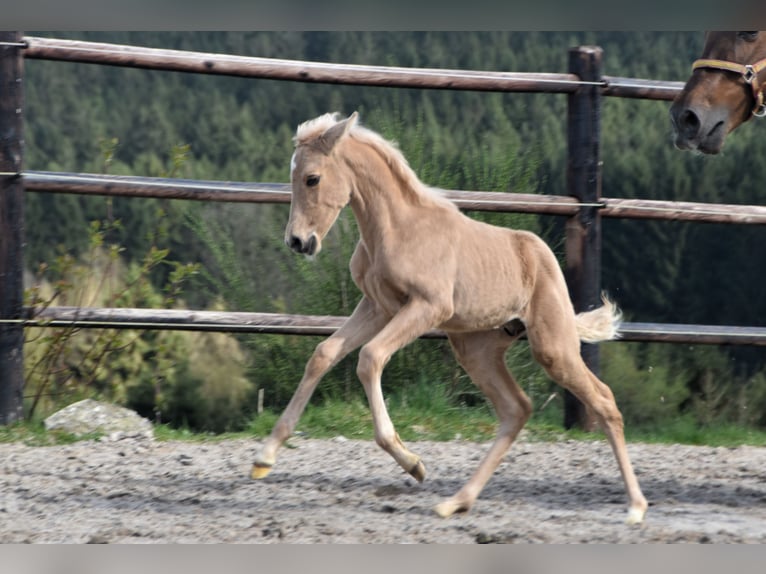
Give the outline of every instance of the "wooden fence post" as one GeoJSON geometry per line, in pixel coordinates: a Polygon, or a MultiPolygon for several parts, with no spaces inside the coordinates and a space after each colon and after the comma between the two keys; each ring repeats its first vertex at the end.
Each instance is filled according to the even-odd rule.
{"type": "MultiPolygon", "coordinates": [[[[23,305],[23,185],[21,177],[23,149],[22,116],[23,99],[22,84],[23,69],[22,36],[21,32],[0,32],[0,320],[7,321],[21,318],[23,305]]],[[[23,326],[19,324],[0,322],[0,425],[7,425],[23,418],[23,326]]]]}
{"type": "MultiPolygon", "coordinates": [[[[568,96],[568,121],[567,130],[568,146],[567,179],[568,194],[587,204],[597,203],[601,197],[600,119],[602,98],[600,85],[584,85],[568,96]]],[[[601,275],[601,221],[598,208],[591,206],[581,207],[578,214],[569,218],[566,225],[566,263],[565,274],[576,312],[586,311],[600,305],[601,275]]],[[[593,46],[570,48],[569,55],[569,72],[577,75],[582,81],[599,82],[602,77],[602,48],[593,46]]],[[[578,399],[566,390],[564,404],[564,424],[567,429],[577,426],[587,430],[595,428],[595,420],[578,399]]],[[[588,367],[598,374],[599,354],[598,345],[583,343],[581,353],[588,367]]]]}

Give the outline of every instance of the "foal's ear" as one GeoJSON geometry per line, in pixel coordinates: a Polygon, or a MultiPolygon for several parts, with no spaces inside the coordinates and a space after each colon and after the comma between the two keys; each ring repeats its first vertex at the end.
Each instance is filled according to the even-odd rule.
{"type": "Polygon", "coordinates": [[[333,148],[348,132],[355,124],[358,118],[358,112],[355,111],[347,118],[337,123],[326,130],[320,138],[324,152],[329,153],[333,148]]]}

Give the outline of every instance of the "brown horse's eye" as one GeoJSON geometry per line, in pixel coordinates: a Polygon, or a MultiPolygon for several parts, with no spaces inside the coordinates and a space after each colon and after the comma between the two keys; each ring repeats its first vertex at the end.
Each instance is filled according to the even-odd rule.
{"type": "Polygon", "coordinates": [[[736,33],[738,37],[748,42],[752,42],[755,41],[759,33],[758,31],[743,31],[736,33]]]}
{"type": "Polygon", "coordinates": [[[317,186],[320,180],[320,176],[316,175],[309,175],[306,179],[306,185],[309,187],[313,187],[317,186]]]}

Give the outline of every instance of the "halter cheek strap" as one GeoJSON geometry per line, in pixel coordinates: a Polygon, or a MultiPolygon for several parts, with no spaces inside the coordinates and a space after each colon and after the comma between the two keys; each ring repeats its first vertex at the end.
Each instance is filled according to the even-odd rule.
{"type": "Polygon", "coordinates": [[[699,59],[694,62],[692,66],[692,71],[702,68],[706,68],[717,69],[737,73],[741,75],[746,84],[750,85],[752,90],[755,102],[751,115],[758,117],[762,117],[766,116],[766,104],[764,101],[764,89],[766,89],[766,81],[759,82],[759,76],[760,72],[766,69],[766,57],[753,64],[741,64],[724,60],[708,59],[699,59]]]}

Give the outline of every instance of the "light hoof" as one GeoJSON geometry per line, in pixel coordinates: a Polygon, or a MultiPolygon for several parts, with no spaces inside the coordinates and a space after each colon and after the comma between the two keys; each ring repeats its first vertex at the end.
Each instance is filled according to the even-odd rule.
{"type": "Polygon", "coordinates": [[[634,507],[629,509],[628,515],[625,521],[627,525],[631,525],[642,524],[646,510],[644,509],[634,507]]]}
{"type": "Polygon", "coordinates": [[[251,478],[256,480],[265,478],[272,470],[272,466],[270,465],[254,464],[251,471],[251,478]]]}
{"type": "Polygon", "coordinates": [[[450,499],[442,502],[433,507],[434,512],[442,518],[447,518],[458,512],[467,512],[470,508],[470,506],[450,499]]]}
{"type": "Polygon", "coordinates": [[[418,482],[423,482],[426,476],[426,470],[424,465],[422,461],[418,459],[418,462],[408,471],[410,475],[414,477],[418,482]]]}

